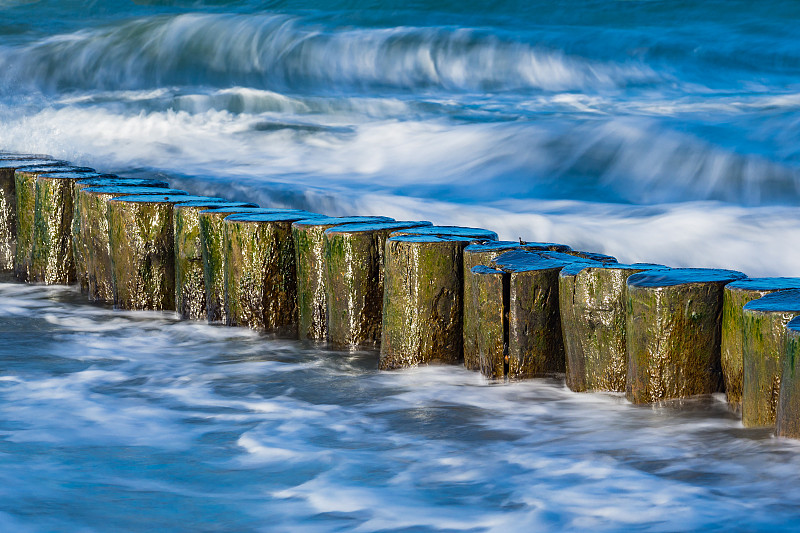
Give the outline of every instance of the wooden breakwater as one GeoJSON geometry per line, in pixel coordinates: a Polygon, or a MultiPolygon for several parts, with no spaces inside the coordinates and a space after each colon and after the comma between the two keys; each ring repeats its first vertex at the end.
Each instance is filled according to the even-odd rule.
{"type": "Polygon", "coordinates": [[[621,392],[632,402],[645,404],[724,391],[746,427],[774,427],[778,435],[800,438],[800,278],[753,278],[731,270],[680,268],[645,263],[623,264],[605,254],[574,250],[566,244],[499,240],[493,231],[371,216],[332,217],[300,210],[264,207],[170,189],[165,181],[120,178],[44,156],[0,152],[0,270],[24,283],[79,284],[90,300],[111,303],[119,309],[173,310],[186,319],[198,319],[343,347],[377,347],[381,370],[428,364],[459,364],[493,379],[514,380],[563,375],[570,390],[621,392]]]}

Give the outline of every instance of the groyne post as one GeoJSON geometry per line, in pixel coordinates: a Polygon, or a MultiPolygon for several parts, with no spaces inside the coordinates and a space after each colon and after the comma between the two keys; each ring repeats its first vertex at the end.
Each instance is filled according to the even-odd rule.
{"type": "Polygon", "coordinates": [[[626,327],[628,360],[628,372],[626,384],[626,396],[632,403],[648,403],[722,391],[720,348],[723,287],[730,282],[745,278],[743,273],[727,270],[703,269],[681,269],[640,272],[629,277],[627,283],[626,327]]]}

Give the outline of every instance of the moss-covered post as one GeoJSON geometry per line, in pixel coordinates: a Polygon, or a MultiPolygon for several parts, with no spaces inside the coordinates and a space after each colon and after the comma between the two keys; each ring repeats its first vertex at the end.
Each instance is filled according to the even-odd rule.
{"type": "Polygon", "coordinates": [[[48,284],[71,284],[77,280],[73,242],[74,218],[74,184],[79,180],[99,176],[96,172],[84,170],[76,171],[39,174],[35,181],[35,194],[34,235],[31,253],[30,281],[48,284]]]}
{"type": "Polygon", "coordinates": [[[188,202],[175,205],[173,214],[175,242],[175,262],[176,310],[183,319],[207,319],[206,298],[199,217],[202,211],[213,208],[258,208],[257,204],[219,200],[217,201],[204,201],[188,202]]]}
{"type": "Polygon", "coordinates": [[[800,439],[800,318],[795,318],[787,324],[783,354],[783,367],[779,399],[776,416],[776,432],[777,436],[800,439]]]}
{"type": "Polygon", "coordinates": [[[615,257],[608,255],[600,253],[594,252],[590,252],[575,250],[571,249],[563,253],[574,256],[578,258],[590,260],[595,261],[602,263],[617,263],[618,261],[615,257]]]}
{"type": "MultiPolygon", "coordinates": [[[[508,310],[510,276],[502,271],[488,266],[480,265],[471,268],[471,275],[468,279],[473,288],[464,291],[473,301],[464,303],[465,312],[468,307],[474,316],[475,330],[471,337],[476,355],[472,355],[477,359],[477,369],[487,376],[495,378],[502,378],[507,374],[508,354],[509,315],[508,310]]],[[[468,339],[466,333],[463,338],[468,339]]]]}
{"type": "Polygon", "coordinates": [[[40,159],[12,154],[0,157],[0,272],[12,272],[14,268],[14,259],[16,251],[17,237],[17,206],[15,180],[15,169],[32,165],[53,166],[61,162],[48,159],[40,159]]]}
{"type": "Polygon", "coordinates": [[[88,297],[93,301],[114,302],[113,281],[107,210],[108,202],[114,198],[135,195],[156,195],[183,196],[187,194],[183,191],[158,187],[112,186],[99,187],[79,187],[76,192],[74,203],[76,220],[73,225],[74,232],[73,248],[76,252],[76,268],[79,278],[85,278],[88,297]]]}
{"type": "Polygon", "coordinates": [[[175,296],[173,206],[177,203],[199,200],[208,201],[208,197],[185,195],[136,195],[113,198],[107,202],[107,211],[113,282],[114,303],[120,309],[175,310],[175,296]]]}
{"type": "Polygon", "coordinates": [[[777,406],[780,393],[781,376],[784,366],[785,347],[787,340],[787,324],[800,313],[800,290],[792,289],[773,293],[747,303],[744,307],[742,320],[743,358],[742,424],[746,427],[771,427],[775,425],[777,406]]]}
{"type": "Polygon", "coordinates": [[[383,296],[381,347],[379,367],[384,370],[409,367],[436,362],[450,364],[463,363],[463,351],[462,313],[463,307],[463,249],[473,240],[468,237],[428,235],[400,235],[391,237],[386,241],[385,262],[385,290],[383,296]]]}
{"type": "Polygon", "coordinates": [[[800,278],[753,278],[733,282],[725,286],[723,300],[721,348],[721,362],[727,400],[730,407],[736,412],[741,412],[742,404],[743,372],[743,339],[742,334],[744,307],[747,303],[779,290],[794,289],[800,289],[800,278]]]}
{"type": "Polygon", "coordinates": [[[333,227],[351,223],[369,223],[390,222],[394,220],[387,217],[352,216],[354,217],[323,217],[293,222],[292,229],[295,247],[295,256],[297,271],[298,315],[298,335],[301,340],[314,340],[321,341],[328,339],[327,294],[326,290],[327,280],[327,270],[325,260],[325,231],[333,227]]]}
{"type": "Polygon", "coordinates": [[[16,277],[21,281],[30,281],[33,257],[33,250],[36,234],[37,191],[36,182],[39,175],[46,174],[54,174],[79,172],[89,176],[92,169],[62,165],[35,165],[35,166],[16,168],[15,173],[15,192],[17,207],[17,248],[15,253],[14,272],[16,277]]]}
{"type": "Polygon", "coordinates": [[[660,265],[646,264],[621,264],[607,261],[596,266],[578,263],[565,267],[559,274],[559,294],[561,321],[566,357],[566,382],[569,388],[575,392],[594,391],[625,392],[627,371],[626,326],[627,279],[630,275],[647,270],[667,268],[660,265]]]}
{"type": "Polygon", "coordinates": [[[118,176],[109,174],[102,174],[98,176],[73,182],[73,195],[72,250],[78,283],[82,292],[88,293],[89,289],[88,274],[88,257],[89,251],[83,239],[84,235],[81,226],[83,218],[79,197],[80,191],[86,188],[103,187],[138,187],[145,191],[151,188],[166,188],[166,182],[156,180],[134,179],[119,178],[118,176]]]}
{"type": "Polygon", "coordinates": [[[482,325],[477,319],[478,303],[474,300],[473,290],[474,282],[472,269],[477,266],[488,266],[493,259],[506,252],[518,249],[524,249],[534,251],[555,251],[564,252],[569,251],[570,247],[562,244],[554,243],[535,242],[497,241],[486,240],[479,243],[471,244],[464,249],[464,265],[463,269],[464,275],[463,343],[464,357],[464,364],[467,369],[480,371],[480,359],[477,341],[479,332],[482,325]]]}
{"type": "MultiPolygon", "coordinates": [[[[508,353],[504,376],[517,379],[559,374],[565,372],[565,355],[561,328],[559,306],[559,274],[562,269],[574,262],[586,261],[590,264],[598,263],[558,253],[518,250],[505,253],[492,261],[492,266],[508,275],[508,353]]],[[[482,371],[489,377],[502,377],[487,374],[488,369],[495,371],[502,367],[498,362],[482,363],[482,371]]]]}
{"type": "Polygon", "coordinates": [[[681,268],[637,273],[629,277],[627,283],[627,311],[626,324],[628,367],[626,397],[634,403],[647,403],[711,393],[722,390],[720,353],[723,288],[726,284],[746,277],[743,273],[727,270],[681,268]]]}
{"type": "Polygon", "coordinates": [[[463,299],[463,342],[464,364],[465,368],[476,371],[480,370],[480,355],[478,343],[479,334],[485,323],[479,318],[484,301],[477,297],[474,291],[483,286],[484,280],[475,280],[476,275],[493,275],[497,272],[493,269],[486,271],[472,271],[476,267],[489,265],[493,259],[505,252],[521,248],[519,242],[503,241],[486,241],[468,245],[463,252],[463,272],[464,276],[463,299]]]}
{"type": "MultiPolygon", "coordinates": [[[[224,244],[225,224],[224,219],[231,214],[242,213],[260,214],[279,213],[307,213],[309,212],[294,209],[268,208],[229,207],[204,210],[199,213],[202,258],[203,258],[204,283],[206,292],[207,321],[211,324],[228,324],[225,308],[225,255],[224,244]]],[[[309,217],[319,216],[310,212],[309,217]]]]}
{"type": "Polygon", "coordinates": [[[297,336],[297,315],[296,270],[292,222],[313,217],[313,213],[229,214],[224,220],[225,307],[229,326],[244,326],[285,336],[297,336]]]}
{"type": "Polygon", "coordinates": [[[384,258],[386,241],[392,232],[411,227],[430,225],[428,221],[400,221],[393,222],[349,224],[333,227],[325,231],[325,261],[327,272],[328,335],[330,343],[339,346],[377,345],[381,339],[381,330],[384,288],[384,258]]]}

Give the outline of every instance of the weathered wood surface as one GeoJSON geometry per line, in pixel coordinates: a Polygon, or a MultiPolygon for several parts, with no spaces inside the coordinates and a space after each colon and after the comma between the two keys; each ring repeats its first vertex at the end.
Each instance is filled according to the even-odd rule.
{"type": "Polygon", "coordinates": [[[627,283],[627,311],[626,328],[628,347],[628,370],[626,397],[634,403],[647,403],[719,392],[723,388],[720,354],[723,287],[730,282],[745,278],[743,273],[727,270],[682,268],[638,273],[629,277],[627,283]]]}
{"type": "Polygon", "coordinates": [[[72,172],[49,172],[37,175],[35,182],[35,194],[34,233],[31,254],[30,281],[48,284],[70,284],[76,281],[77,275],[74,253],[73,236],[75,221],[74,211],[75,183],[82,179],[100,176],[96,171],[84,169],[72,172]]]}
{"type": "MultiPolygon", "coordinates": [[[[199,217],[204,275],[204,282],[206,293],[207,321],[213,324],[224,324],[228,322],[225,306],[225,259],[224,242],[225,226],[224,219],[231,214],[240,213],[262,214],[273,213],[308,213],[302,210],[273,208],[250,208],[244,207],[232,208],[228,207],[201,211],[199,217]]],[[[310,217],[317,216],[309,212],[310,217]]]]}
{"type": "Polygon", "coordinates": [[[744,342],[742,334],[744,307],[747,303],[779,290],[794,289],[800,289],[800,278],[760,278],[746,279],[733,282],[725,286],[723,300],[721,348],[721,361],[727,401],[730,407],[737,412],[741,412],[742,404],[743,376],[743,348],[744,342]]]}
{"type": "Polygon", "coordinates": [[[88,297],[91,301],[114,302],[112,266],[107,213],[108,201],[118,197],[136,195],[154,195],[185,196],[187,192],[159,187],[127,186],[110,185],[102,187],[78,187],[75,194],[75,208],[74,217],[77,219],[73,225],[73,248],[76,261],[76,269],[79,280],[85,279],[88,297]]]}
{"type": "Polygon", "coordinates": [[[184,319],[207,320],[206,291],[204,277],[200,223],[200,212],[212,208],[258,208],[257,204],[243,202],[209,201],[193,201],[176,204],[173,210],[173,214],[175,245],[175,264],[176,310],[184,319]]]}
{"type": "Polygon", "coordinates": [[[209,197],[185,195],[137,195],[112,198],[107,203],[107,211],[112,268],[114,301],[116,307],[126,309],[175,310],[175,295],[173,207],[176,203],[199,200],[208,201],[209,197]]]}
{"type": "Polygon", "coordinates": [[[36,239],[36,230],[37,196],[36,183],[38,176],[44,174],[76,173],[89,173],[94,171],[88,168],[58,164],[40,164],[15,168],[14,181],[17,219],[16,223],[17,243],[15,254],[14,267],[15,276],[21,281],[31,281],[34,243],[36,239]]]}
{"type": "Polygon", "coordinates": [[[392,233],[391,236],[414,235],[449,236],[462,237],[477,240],[484,240],[495,241],[499,238],[495,232],[481,228],[476,228],[456,226],[433,226],[419,226],[412,228],[407,228],[398,230],[392,233]]]}
{"type": "Polygon", "coordinates": [[[348,224],[328,229],[325,233],[325,260],[327,271],[328,337],[331,343],[338,346],[374,346],[380,343],[384,287],[384,270],[386,241],[390,234],[401,229],[432,225],[426,221],[396,221],[398,222],[348,224]]]}
{"type": "Polygon", "coordinates": [[[463,362],[462,344],[463,340],[462,321],[463,295],[463,249],[473,240],[469,237],[450,235],[399,235],[390,237],[386,242],[385,259],[385,291],[383,297],[381,345],[379,368],[384,369],[406,368],[422,364],[439,363],[454,364],[463,362]]]}
{"type": "Polygon", "coordinates": [[[775,425],[776,413],[780,391],[787,337],[787,324],[800,313],[800,289],[790,289],[768,294],[759,299],[750,301],[744,306],[742,319],[743,359],[742,420],[744,427],[771,427],[775,425]]]}
{"type": "Polygon", "coordinates": [[[297,270],[298,312],[298,335],[301,340],[314,340],[321,341],[328,339],[327,290],[327,269],[325,261],[325,233],[328,229],[350,223],[368,223],[393,222],[391,218],[383,217],[353,216],[351,217],[322,217],[294,222],[292,228],[295,247],[295,258],[297,270]]]}
{"type": "Polygon", "coordinates": [[[800,439],[800,318],[795,318],[786,325],[786,340],[783,353],[783,369],[781,375],[781,382],[779,398],[776,416],[776,432],[777,436],[800,439]]]}
{"type": "Polygon", "coordinates": [[[592,391],[625,392],[627,369],[627,346],[626,323],[627,279],[630,275],[647,270],[667,268],[661,265],[647,264],[624,264],[608,262],[595,265],[579,263],[562,268],[559,277],[559,295],[561,323],[566,357],[566,383],[570,389],[577,392],[592,391]]]}
{"type": "Polygon", "coordinates": [[[517,379],[559,374],[565,372],[565,356],[560,319],[558,291],[558,278],[560,270],[575,262],[599,263],[556,252],[517,250],[500,255],[492,261],[491,266],[506,273],[508,286],[506,307],[508,315],[508,338],[507,361],[485,360],[481,357],[481,371],[488,377],[505,377],[517,379]],[[497,375],[501,368],[504,375],[497,375]]]}
{"type": "Polygon", "coordinates": [[[313,213],[295,212],[256,214],[252,213],[232,214],[224,219],[225,306],[228,326],[244,326],[284,336],[297,336],[297,315],[296,270],[292,222],[313,217],[313,213]]]}

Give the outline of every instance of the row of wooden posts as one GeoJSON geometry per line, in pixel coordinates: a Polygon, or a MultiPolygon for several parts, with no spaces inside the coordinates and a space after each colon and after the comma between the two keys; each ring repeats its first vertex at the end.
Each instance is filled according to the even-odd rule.
{"type": "Polygon", "coordinates": [[[558,243],[498,241],[496,233],[483,229],[432,225],[426,221],[398,221],[385,217],[330,217],[301,210],[268,208],[170,189],[165,182],[108,175],[43,156],[0,153],[0,268],[26,283],[79,284],[92,301],[111,302],[119,309],[175,310],[183,317],[329,343],[338,347],[380,347],[379,368],[392,369],[432,363],[462,364],[493,379],[522,379],[563,374],[572,391],[622,391],[633,403],[648,403],[725,391],[730,406],[741,414],[745,427],[775,427],[778,435],[800,438],[800,316],[800,278],[751,278],[732,270],[675,268],[651,264],[623,264],[607,255],[577,251],[558,243]]]}

